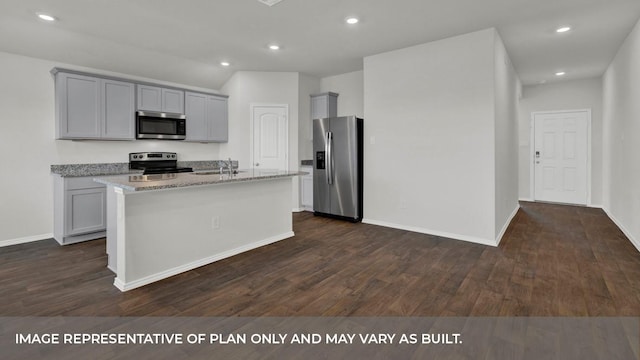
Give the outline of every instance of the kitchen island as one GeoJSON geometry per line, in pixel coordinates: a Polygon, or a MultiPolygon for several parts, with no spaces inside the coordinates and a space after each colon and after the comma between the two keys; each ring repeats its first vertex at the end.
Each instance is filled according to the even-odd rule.
{"type": "Polygon", "coordinates": [[[293,236],[291,210],[292,177],[305,174],[299,172],[277,171],[250,169],[231,174],[219,174],[212,171],[204,172],[152,175],[126,175],[98,177],[94,181],[107,185],[107,252],[109,256],[109,268],[116,273],[114,285],[122,291],[130,290],[252,249],[288,238],[293,236]]]}

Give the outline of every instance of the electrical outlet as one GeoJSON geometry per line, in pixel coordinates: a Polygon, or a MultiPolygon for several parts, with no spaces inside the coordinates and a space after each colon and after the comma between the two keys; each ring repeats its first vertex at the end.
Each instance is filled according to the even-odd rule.
{"type": "Polygon", "coordinates": [[[219,216],[213,216],[212,219],[211,223],[212,229],[219,229],[220,227],[220,221],[219,216]]]}

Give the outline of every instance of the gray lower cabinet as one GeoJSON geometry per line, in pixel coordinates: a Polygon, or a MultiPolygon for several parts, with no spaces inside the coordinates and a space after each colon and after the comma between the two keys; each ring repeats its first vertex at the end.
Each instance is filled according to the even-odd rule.
{"type": "Polygon", "coordinates": [[[62,246],[83,241],[106,237],[106,187],[93,181],[93,177],[64,177],[54,174],[54,237],[62,246]]]}
{"type": "Polygon", "coordinates": [[[184,91],[180,90],[147,85],[137,85],[137,110],[162,112],[184,114],[185,106],[184,101],[184,91]]]}
{"type": "Polygon", "coordinates": [[[185,92],[185,103],[186,125],[187,134],[186,141],[201,142],[228,142],[228,101],[227,97],[191,92],[185,92]]]}
{"type": "Polygon", "coordinates": [[[300,176],[301,198],[301,209],[307,211],[313,211],[313,166],[301,166],[300,171],[308,173],[306,175],[300,176]]]}
{"type": "Polygon", "coordinates": [[[55,76],[56,128],[56,139],[92,139],[115,140],[133,140],[135,136],[134,100],[135,96],[133,83],[100,78],[71,73],[57,72],[55,76]]]}

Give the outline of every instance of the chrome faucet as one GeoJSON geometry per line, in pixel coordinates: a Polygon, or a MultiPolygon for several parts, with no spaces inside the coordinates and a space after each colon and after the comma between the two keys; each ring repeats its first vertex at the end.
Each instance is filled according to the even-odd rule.
{"type": "Polygon", "coordinates": [[[232,176],[233,174],[233,167],[231,158],[228,158],[227,166],[228,170],[229,176],[232,176]]]}

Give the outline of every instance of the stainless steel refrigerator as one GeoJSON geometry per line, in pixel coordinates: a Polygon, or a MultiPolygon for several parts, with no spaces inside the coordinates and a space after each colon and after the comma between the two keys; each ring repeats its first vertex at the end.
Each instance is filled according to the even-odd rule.
{"type": "Polygon", "coordinates": [[[339,218],[357,222],[363,220],[363,120],[354,116],[317,119],[313,119],[313,152],[314,156],[313,179],[313,205],[315,214],[339,218]]]}

